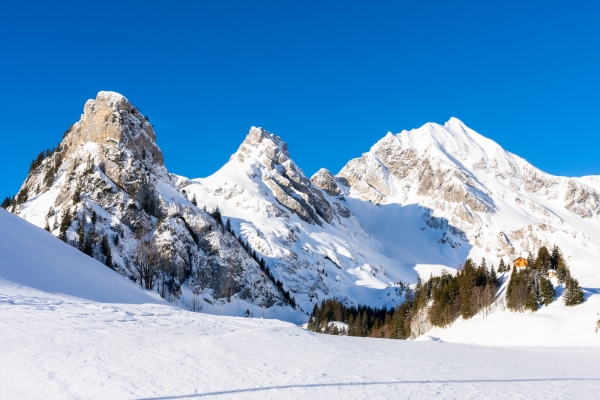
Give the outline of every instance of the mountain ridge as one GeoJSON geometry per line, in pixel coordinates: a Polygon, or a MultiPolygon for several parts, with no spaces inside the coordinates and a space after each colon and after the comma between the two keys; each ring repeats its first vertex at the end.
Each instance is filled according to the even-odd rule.
{"type": "Polygon", "coordinates": [[[388,133],[359,158],[352,159],[335,175],[323,168],[308,178],[292,159],[287,145],[280,137],[254,126],[227,163],[210,177],[193,179],[172,174],[166,170],[153,128],[141,113],[119,94],[100,91],[96,100],[87,101],[82,119],[67,132],[63,145],[32,170],[9,210],[41,227],[47,224],[50,231],[75,246],[92,231],[92,255],[103,262],[102,241],[106,236],[117,271],[136,280],[133,254],[139,242],[136,230],[149,230],[158,247],[169,257],[172,273],[169,282],[175,287],[171,300],[182,302],[193,293],[203,298],[211,312],[240,314],[245,311],[279,309],[273,316],[296,319],[322,299],[336,297],[350,305],[364,304],[392,308],[403,300],[404,285],[443,271],[454,272],[467,257],[486,258],[495,264],[500,257],[514,257],[536,251],[542,245],[561,245],[576,277],[587,287],[600,287],[600,277],[593,261],[600,255],[600,196],[596,177],[566,178],[548,175],[452,117],[445,125],[431,123],[397,134],[388,133]],[[63,230],[65,210],[75,214],[72,222],[63,230]],[[286,303],[286,292],[299,305],[295,312],[286,303]]]}

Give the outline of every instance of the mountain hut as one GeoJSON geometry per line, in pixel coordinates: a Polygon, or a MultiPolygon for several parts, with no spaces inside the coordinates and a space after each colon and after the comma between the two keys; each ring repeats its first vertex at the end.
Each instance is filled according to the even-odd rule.
{"type": "Polygon", "coordinates": [[[522,257],[519,257],[513,261],[514,266],[518,269],[520,268],[524,268],[528,266],[528,260],[522,257]]]}

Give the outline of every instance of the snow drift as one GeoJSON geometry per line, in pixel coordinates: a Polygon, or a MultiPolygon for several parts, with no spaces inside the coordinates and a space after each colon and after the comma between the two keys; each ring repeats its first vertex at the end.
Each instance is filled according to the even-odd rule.
{"type": "Polygon", "coordinates": [[[156,293],[147,292],[126,278],[111,270],[101,263],[59,240],[51,234],[0,208],[0,271],[0,283],[3,293],[16,291],[19,287],[31,288],[36,290],[50,293],[77,297],[88,300],[111,303],[165,303],[156,293]]]}

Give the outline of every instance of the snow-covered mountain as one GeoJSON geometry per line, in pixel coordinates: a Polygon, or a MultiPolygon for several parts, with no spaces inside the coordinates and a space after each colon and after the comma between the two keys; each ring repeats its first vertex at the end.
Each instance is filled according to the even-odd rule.
{"type": "Polygon", "coordinates": [[[411,219],[385,211],[373,213],[380,218],[365,218],[361,220],[369,233],[391,249],[402,247],[408,236],[416,235],[419,230],[436,232],[437,242],[445,245],[444,254],[460,255],[454,264],[441,262],[448,266],[456,266],[468,254],[478,261],[483,256],[495,263],[500,257],[512,258],[536,251],[541,246],[559,245],[564,252],[576,277],[588,285],[600,287],[600,270],[596,263],[600,255],[600,194],[597,177],[569,178],[552,176],[534,167],[521,158],[502,149],[499,145],[470,129],[457,119],[453,118],[444,125],[427,124],[420,128],[394,135],[389,133],[360,158],[350,161],[337,176],[337,182],[351,200],[350,209],[356,213],[366,207],[358,199],[381,205],[382,210],[392,206],[410,207],[419,206],[418,218],[411,219]],[[381,229],[386,226],[398,228],[381,229]]]}
{"type": "Polygon", "coordinates": [[[85,105],[81,119],[70,127],[55,151],[46,154],[33,163],[29,175],[8,210],[60,237],[68,243],[78,247],[123,275],[139,281],[139,275],[134,268],[134,257],[141,238],[150,236],[167,259],[162,266],[162,280],[155,284],[169,286],[173,296],[179,296],[179,284],[186,282],[184,290],[201,291],[206,302],[213,305],[223,305],[235,299],[257,307],[268,308],[277,304],[284,305],[283,293],[228,231],[210,215],[187,200],[176,186],[177,179],[164,168],[162,153],[155,142],[155,135],[151,124],[124,96],[113,92],[100,92],[95,100],[89,100],[85,105]]]}
{"type": "Polygon", "coordinates": [[[57,150],[34,166],[9,210],[79,247],[82,240],[89,242],[88,251],[100,261],[107,261],[104,247],[109,246],[114,269],[135,279],[134,253],[142,233],[150,233],[163,253],[167,254],[177,297],[199,294],[206,302],[206,311],[238,315],[247,310],[273,316],[296,321],[318,301],[335,296],[350,305],[393,306],[402,301],[402,283],[415,283],[418,274],[426,278],[443,270],[454,271],[468,256],[494,263],[536,251],[541,245],[560,245],[574,276],[587,288],[600,288],[600,276],[596,261],[600,256],[600,177],[567,178],[548,175],[470,129],[454,117],[444,125],[431,124],[395,135],[389,133],[359,158],[350,161],[336,176],[323,168],[309,179],[294,162],[284,140],[260,128],[253,128],[228,163],[210,177],[195,180],[171,174],[165,169],[152,126],[122,95],[100,91],[96,100],[87,101],[81,120],[70,128],[57,150]],[[290,297],[300,306],[295,311],[288,305],[290,297]],[[73,216],[71,224],[63,223],[67,214],[73,216]],[[215,220],[217,207],[224,223],[215,220]],[[265,259],[262,268],[255,260],[265,259]]]}

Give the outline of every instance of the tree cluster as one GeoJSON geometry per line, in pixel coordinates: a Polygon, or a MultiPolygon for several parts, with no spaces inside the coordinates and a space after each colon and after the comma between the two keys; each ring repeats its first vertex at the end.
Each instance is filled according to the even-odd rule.
{"type": "Polygon", "coordinates": [[[368,336],[374,331],[382,327],[385,323],[394,313],[394,309],[388,310],[385,308],[372,308],[368,306],[346,307],[342,302],[337,299],[327,299],[322,301],[320,305],[318,303],[314,305],[313,312],[309,320],[308,329],[315,332],[326,333],[335,335],[340,334],[351,336],[368,336]],[[347,332],[338,330],[337,326],[330,327],[330,322],[345,322],[348,326],[347,332]]]}
{"type": "Polygon", "coordinates": [[[58,148],[51,148],[53,149],[49,149],[41,151],[36,158],[32,160],[29,171],[30,173],[39,167],[45,159],[53,155],[57,149],[58,148]]]}
{"type": "Polygon", "coordinates": [[[506,296],[508,308],[513,311],[522,312],[526,310],[533,312],[537,311],[541,305],[548,305],[554,301],[556,294],[554,287],[548,276],[548,270],[552,269],[556,271],[556,276],[559,283],[564,284],[564,297],[566,306],[573,306],[582,303],[585,298],[577,280],[571,276],[570,270],[566,263],[558,246],[554,246],[551,252],[547,247],[543,246],[538,251],[536,259],[531,254],[527,257],[529,262],[526,268],[513,269],[507,288],[506,296]]]}
{"type": "Polygon", "coordinates": [[[316,304],[307,329],[317,332],[329,333],[329,322],[336,321],[348,323],[348,335],[359,336],[369,336],[376,332],[385,333],[394,339],[406,339],[411,337],[413,320],[421,314],[435,326],[444,327],[449,325],[461,316],[465,319],[471,318],[480,312],[488,313],[495,298],[500,282],[492,265],[489,269],[484,258],[479,266],[469,258],[455,276],[445,273],[438,277],[432,277],[424,283],[419,278],[414,289],[406,287],[404,291],[405,300],[393,310],[380,309],[363,306],[356,308],[345,307],[339,300],[333,299],[324,300],[320,306],[316,304]]]}
{"type": "Polygon", "coordinates": [[[9,196],[7,196],[2,202],[0,205],[3,209],[7,209],[9,207],[13,200],[13,197],[9,196]]]}

